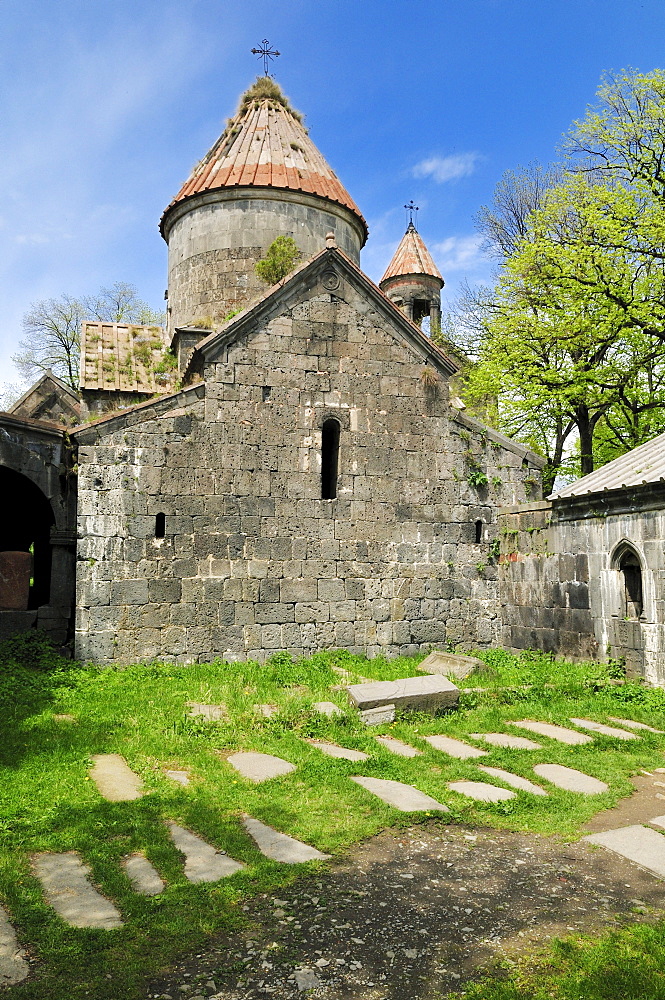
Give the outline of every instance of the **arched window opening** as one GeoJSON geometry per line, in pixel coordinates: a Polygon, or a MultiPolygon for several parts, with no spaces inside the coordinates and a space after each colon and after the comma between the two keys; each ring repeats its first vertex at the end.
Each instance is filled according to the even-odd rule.
{"type": "Polygon", "coordinates": [[[325,421],[322,428],[321,469],[321,498],[326,500],[335,499],[337,495],[339,456],[340,426],[338,421],[332,418],[325,421]]]}
{"type": "Polygon", "coordinates": [[[475,525],[475,541],[477,544],[482,542],[483,528],[483,520],[476,520],[475,525]]]}
{"type": "Polygon", "coordinates": [[[155,521],[155,538],[165,538],[165,514],[161,512],[156,514],[155,521]]]}
{"type": "Polygon", "coordinates": [[[619,559],[619,569],[622,579],[622,597],[624,617],[630,619],[639,619],[644,611],[642,577],[642,573],[640,561],[636,553],[630,549],[626,549],[619,559]]]}
{"type": "MultiPolygon", "coordinates": [[[[0,523],[0,552],[6,553],[4,561],[12,562],[10,553],[28,553],[32,559],[18,557],[14,562],[22,568],[15,570],[21,575],[30,574],[25,582],[28,586],[27,599],[27,609],[35,609],[49,603],[50,593],[51,563],[50,529],[55,520],[49,500],[32,480],[10,468],[0,465],[0,494],[3,498],[3,517],[0,523]]],[[[18,580],[14,586],[19,589],[18,580]]]]}

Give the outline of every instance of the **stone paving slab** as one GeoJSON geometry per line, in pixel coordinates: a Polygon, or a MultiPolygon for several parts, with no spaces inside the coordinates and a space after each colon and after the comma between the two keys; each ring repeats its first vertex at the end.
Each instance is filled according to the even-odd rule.
{"type": "Polygon", "coordinates": [[[135,892],[147,896],[153,896],[162,892],[165,887],[165,883],[150,862],[142,854],[136,854],[124,859],[123,866],[135,892]]]}
{"type": "Polygon", "coordinates": [[[665,836],[656,831],[640,825],[635,825],[590,835],[582,838],[586,842],[602,846],[631,861],[662,879],[665,879],[665,836]]]}
{"type": "Polygon", "coordinates": [[[336,704],[330,701],[314,702],[313,707],[316,711],[329,717],[332,717],[343,714],[342,709],[336,704]]]}
{"type": "Polygon", "coordinates": [[[582,728],[588,729],[599,734],[617,738],[624,740],[633,740],[638,738],[636,734],[625,730],[598,723],[591,720],[575,718],[570,717],[570,721],[574,724],[582,728]]]}
{"type": "Polygon", "coordinates": [[[272,860],[289,864],[295,864],[318,859],[325,859],[329,856],[306,844],[278,831],[263,823],[246,815],[242,820],[247,831],[254,840],[262,854],[272,860]]]}
{"type": "Polygon", "coordinates": [[[173,842],[178,850],[184,854],[185,859],[184,875],[191,883],[214,882],[231,875],[245,867],[244,865],[227,856],[225,852],[220,852],[196,835],[171,821],[168,825],[173,842]]]}
{"type": "Polygon", "coordinates": [[[441,708],[456,706],[459,700],[459,689],[445,677],[433,675],[398,679],[393,681],[375,681],[364,684],[347,685],[346,689],[352,703],[362,711],[392,704],[397,708],[417,709],[424,711],[435,711],[441,708]]]}
{"type": "Polygon", "coordinates": [[[129,801],[141,798],[143,784],[141,780],[128,766],[122,757],[117,754],[101,754],[92,756],[93,766],[90,772],[90,776],[95,783],[101,795],[109,801],[129,801]]]}
{"type": "Polygon", "coordinates": [[[506,724],[523,728],[542,736],[550,738],[569,745],[581,745],[592,741],[592,737],[586,734],[553,724],[530,720],[522,720],[520,721],[510,721],[506,724]]]}
{"type": "Polygon", "coordinates": [[[271,718],[279,713],[279,706],[272,704],[255,704],[253,707],[255,712],[265,718],[271,718]]]}
{"type": "Polygon", "coordinates": [[[94,888],[89,881],[90,870],[75,852],[42,854],[34,857],[33,862],[36,874],[42,884],[47,901],[70,927],[91,928],[109,930],[119,928],[123,923],[120,913],[113,903],[94,888]]]}
{"type": "Polygon", "coordinates": [[[399,756],[411,758],[422,755],[421,751],[407,744],[396,738],[388,736],[376,736],[375,738],[380,745],[391,752],[399,756]]]}
{"type": "Polygon", "coordinates": [[[486,802],[496,802],[511,799],[515,797],[515,792],[482,782],[472,781],[455,781],[447,783],[449,789],[476,800],[486,802]]]}
{"type": "Polygon", "coordinates": [[[616,717],[609,717],[610,721],[615,722],[632,729],[645,730],[653,733],[662,734],[663,731],[654,728],[646,724],[632,720],[628,720],[616,717]]]}
{"type": "Polygon", "coordinates": [[[460,740],[450,737],[442,735],[424,736],[423,737],[432,747],[458,759],[466,759],[482,757],[487,755],[487,751],[483,751],[460,740]]]}
{"type": "Polygon", "coordinates": [[[8,986],[17,984],[27,977],[29,970],[29,966],[26,960],[24,950],[20,948],[15,931],[4,909],[0,906],[0,986],[8,986]]]}
{"type": "Polygon", "coordinates": [[[519,749],[534,750],[542,748],[540,744],[526,738],[503,733],[470,733],[470,738],[478,740],[482,740],[494,746],[502,748],[519,749]]]}
{"type": "Polygon", "coordinates": [[[370,756],[364,752],[342,747],[328,742],[316,740],[307,740],[310,744],[329,756],[336,758],[349,760],[352,761],[367,760],[370,756]]]}
{"type": "Polygon", "coordinates": [[[538,785],[524,778],[506,770],[499,768],[482,765],[478,765],[479,769],[488,774],[520,790],[539,796],[547,796],[547,792],[538,785]]]}
{"type": "Polygon", "coordinates": [[[281,758],[272,755],[255,752],[239,752],[228,757],[227,761],[241,775],[255,783],[260,783],[267,780],[290,773],[296,770],[295,765],[281,758]]]}
{"type": "Polygon", "coordinates": [[[179,770],[165,769],[164,772],[165,776],[178,783],[186,787],[190,782],[190,777],[187,771],[179,770]]]}
{"type": "Polygon", "coordinates": [[[549,781],[556,786],[564,790],[585,794],[599,794],[609,789],[607,784],[578,770],[557,764],[540,764],[533,767],[534,772],[539,776],[549,781]]]}
{"type": "Polygon", "coordinates": [[[414,787],[397,781],[360,776],[352,776],[352,780],[363,787],[386,803],[401,811],[407,812],[418,811],[438,811],[449,812],[448,807],[414,787]]]}
{"type": "Polygon", "coordinates": [[[474,657],[433,650],[416,668],[421,672],[431,674],[439,674],[455,678],[459,680],[464,679],[477,669],[485,665],[482,661],[474,657]]]}
{"type": "Polygon", "coordinates": [[[201,716],[211,721],[217,721],[228,720],[228,710],[226,704],[219,704],[215,705],[192,702],[187,702],[187,706],[191,710],[187,713],[192,717],[201,716]]]}
{"type": "Polygon", "coordinates": [[[653,818],[649,820],[649,823],[660,828],[665,829],[665,815],[661,815],[653,818]]]}
{"type": "Polygon", "coordinates": [[[373,708],[364,710],[360,712],[361,721],[366,725],[370,726],[375,725],[380,725],[393,722],[395,719],[395,704],[389,704],[373,708]]]}

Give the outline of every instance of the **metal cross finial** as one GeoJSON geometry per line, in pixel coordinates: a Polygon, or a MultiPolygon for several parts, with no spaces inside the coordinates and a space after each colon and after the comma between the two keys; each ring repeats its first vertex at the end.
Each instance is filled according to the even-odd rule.
{"type": "Polygon", "coordinates": [[[252,48],[251,52],[263,60],[264,68],[264,76],[269,76],[269,62],[280,55],[279,51],[270,49],[270,44],[267,39],[263,39],[260,48],[252,48]]]}
{"type": "Polygon", "coordinates": [[[414,214],[420,209],[414,203],[412,198],[409,203],[404,206],[408,213],[408,226],[414,226],[414,214]]]}

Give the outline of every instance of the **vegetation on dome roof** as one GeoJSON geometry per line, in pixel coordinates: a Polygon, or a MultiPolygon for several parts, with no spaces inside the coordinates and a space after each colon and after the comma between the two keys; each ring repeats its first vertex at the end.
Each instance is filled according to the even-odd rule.
{"type": "Polygon", "coordinates": [[[285,108],[298,122],[302,123],[303,118],[302,114],[293,108],[277,83],[270,76],[259,76],[249,89],[241,96],[237,114],[244,112],[252,102],[268,100],[285,108]]]}

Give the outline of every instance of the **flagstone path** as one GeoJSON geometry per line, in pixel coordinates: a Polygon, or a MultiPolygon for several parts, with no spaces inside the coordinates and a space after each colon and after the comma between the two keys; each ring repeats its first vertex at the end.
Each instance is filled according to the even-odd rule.
{"type": "Polygon", "coordinates": [[[605,832],[593,834],[583,838],[586,842],[604,847],[636,863],[661,879],[665,879],[665,837],[656,831],[640,825],[635,825],[605,832]]]}
{"type": "Polygon", "coordinates": [[[538,785],[522,777],[500,768],[492,767],[484,765],[478,765],[479,769],[489,775],[505,782],[515,788],[539,796],[547,796],[547,792],[538,785]]]}
{"type": "Polygon", "coordinates": [[[184,786],[190,785],[190,777],[187,771],[167,769],[164,772],[165,776],[178,783],[184,786]]]}
{"type": "Polygon", "coordinates": [[[422,755],[421,751],[409,745],[394,737],[388,736],[376,736],[375,738],[382,747],[399,756],[410,758],[422,755]]]}
{"type": "Polygon", "coordinates": [[[497,733],[470,733],[470,738],[487,742],[496,747],[503,748],[534,750],[541,749],[541,745],[524,737],[515,736],[511,734],[497,733]]]}
{"type": "Polygon", "coordinates": [[[212,882],[231,875],[245,867],[244,865],[231,858],[224,852],[219,852],[201,838],[180,826],[172,822],[168,824],[172,840],[177,849],[185,856],[185,863],[184,874],[191,883],[212,882]]]}
{"type": "Polygon", "coordinates": [[[593,721],[585,719],[571,718],[570,721],[581,728],[590,730],[599,734],[617,738],[624,740],[633,740],[638,738],[635,732],[628,732],[625,730],[607,726],[593,721]]]}
{"type": "Polygon", "coordinates": [[[227,761],[241,775],[255,783],[261,783],[272,778],[290,773],[296,770],[295,765],[281,758],[267,754],[255,752],[239,752],[228,757],[227,761]]]}
{"type": "Polygon", "coordinates": [[[363,787],[386,803],[401,811],[436,811],[449,812],[448,807],[414,787],[397,781],[360,776],[352,776],[352,780],[363,787]]]}
{"type": "Polygon", "coordinates": [[[76,852],[37,855],[33,860],[35,871],[43,887],[47,901],[66,922],[74,927],[110,930],[121,927],[123,923],[120,913],[113,903],[96,890],[89,881],[90,869],[82,861],[76,852]]]}
{"type": "Polygon", "coordinates": [[[448,782],[447,787],[451,790],[481,802],[496,802],[515,798],[515,792],[508,789],[503,788],[483,782],[462,780],[458,781],[448,782]]]}
{"type": "Polygon", "coordinates": [[[569,745],[581,745],[587,743],[592,742],[592,736],[549,723],[545,723],[531,720],[522,720],[520,721],[509,721],[507,725],[517,726],[526,729],[539,735],[547,737],[569,745]]]}
{"type": "Polygon", "coordinates": [[[658,734],[662,734],[663,730],[656,729],[648,725],[641,722],[614,717],[608,717],[610,721],[615,722],[632,729],[643,730],[658,734]]]}
{"type": "Polygon", "coordinates": [[[192,702],[187,702],[187,706],[191,717],[201,716],[210,721],[224,721],[229,719],[228,710],[226,704],[219,704],[215,705],[192,702]]]}
{"type": "Polygon", "coordinates": [[[329,717],[332,717],[343,714],[342,709],[335,703],[328,701],[324,701],[320,702],[314,702],[313,707],[316,711],[329,717]]]}
{"type": "Polygon", "coordinates": [[[487,751],[481,750],[457,739],[441,735],[424,736],[425,741],[429,743],[432,747],[458,759],[468,759],[481,757],[487,755],[487,751]]]}
{"type": "Polygon", "coordinates": [[[25,958],[25,953],[19,946],[16,934],[4,909],[0,906],[0,986],[7,986],[14,985],[25,979],[29,971],[29,965],[25,958]]]}
{"type": "Polygon", "coordinates": [[[533,767],[534,772],[540,777],[544,778],[561,789],[588,795],[599,794],[608,790],[607,784],[578,770],[557,764],[540,764],[533,767]]]}
{"type": "Polygon", "coordinates": [[[136,854],[123,860],[123,867],[135,891],[140,894],[148,896],[158,895],[165,888],[165,884],[150,862],[142,854],[136,854]]]}
{"type": "Polygon", "coordinates": [[[116,754],[99,754],[92,756],[93,764],[90,775],[102,796],[109,801],[116,802],[136,800],[143,796],[143,784],[140,778],[134,774],[120,755],[116,754]]]}
{"type": "Polygon", "coordinates": [[[332,757],[352,761],[368,760],[369,755],[363,752],[339,746],[325,741],[315,740],[306,740],[313,746],[320,750],[325,754],[332,757]]]}
{"type": "Polygon", "coordinates": [[[281,833],[253,818],[245,816],[242,820],[246,830],[254,840],[262,854],[266,857],[279,862],[290,864],[302,863],[312,860],[323,860],[329,858],[330,856],[285,834],[281,833]]]}

